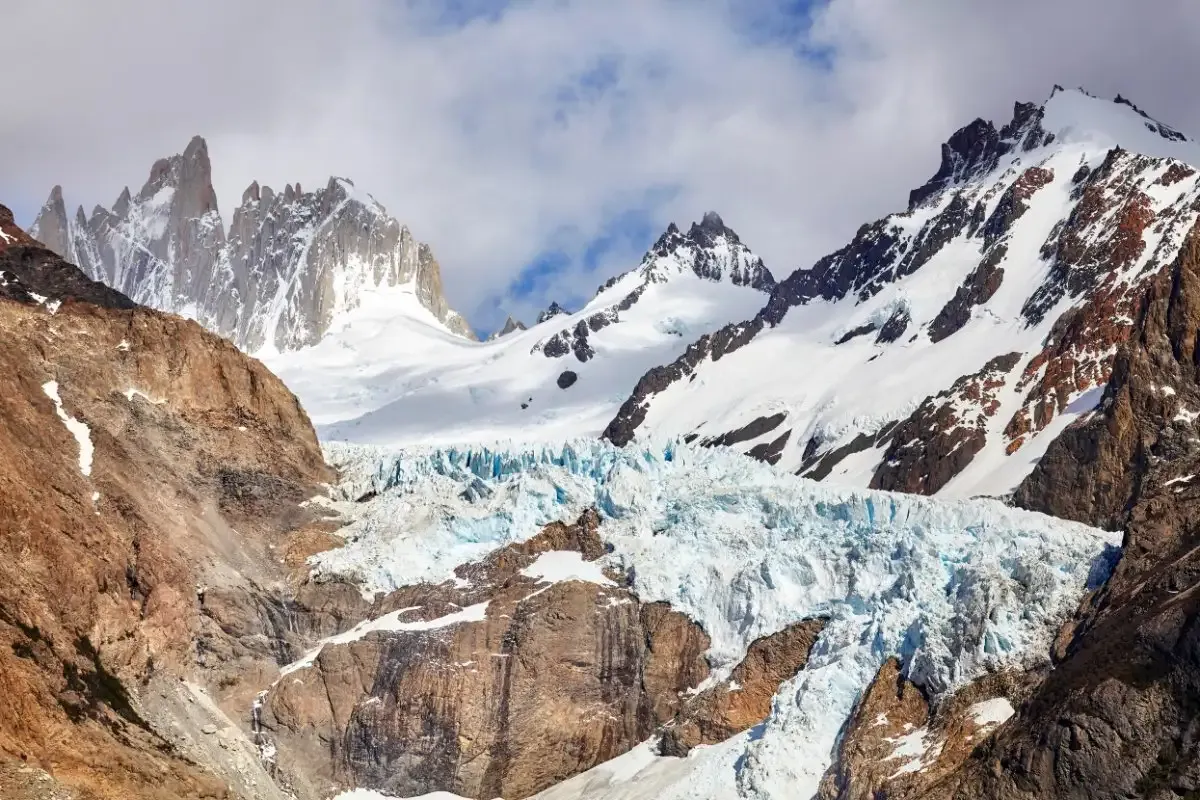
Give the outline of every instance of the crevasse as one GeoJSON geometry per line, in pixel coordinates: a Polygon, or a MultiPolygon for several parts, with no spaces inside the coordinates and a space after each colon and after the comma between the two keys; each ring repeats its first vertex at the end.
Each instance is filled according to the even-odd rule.
{"type": "Polygon", "coordinates": [[[984,500],[946,501],[813,483],[722,449],[702,449],[672,440],[620,448],[594,440],[575,440],[554,447],[472,446],[400,451],[341,444],[327,445],[327,456],[342,470],[341,499],[355,511],[346,546],[313,558],[316,573],[350,575],[370,591],[450,578],[453,568],[508,542],[529,538],[550,520],[572,519],[589,505],[600,510],[610,561],[627,569],[642,600],[667,601],[702,624],[713,640],[709,656],[718,677],[727,673],[754,639],[805,618],[823,616],[829,620],[804,671],[781,688],[771,717],[754,737],[739,740],[742,752],[709,765],[703,781],[715,781],[712,796],[811,797],[830,760],[839,730],[884,659],[899,656],[909,676],[936,697],[994,667],[1044,659],[1053,631],[1075,606],[1086,585],[1104,579],[1117,554],[1112,534],[984,500]]]}

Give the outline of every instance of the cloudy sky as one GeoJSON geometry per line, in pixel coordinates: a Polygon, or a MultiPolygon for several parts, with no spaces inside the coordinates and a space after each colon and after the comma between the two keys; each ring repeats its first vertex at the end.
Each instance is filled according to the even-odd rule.
{"type": "Polygon", "coordinates": [[[1192,0],[682,0],[208,0],[201,4],[137,0],[6,0],[4,15],[8,75],[0,102],[0,198],[27,225],[54,183],[63,183],[69,204],[111,204],[123,186],[140,187],[154,159],[180,151],[195,132],[208,138],[219,200],[227,218],[248,183],[322,185],[331,173],[350,177],[435,248],[452,304],[486,332],[511,312],[529,318],[552,299],[576,305],[609,276],[632,267],[669,220],[685,224],[714,208],[781,277],[843,243],[861,223],[902,207],[908,191],[936,170],[940,141],[976,116],[1008,121],[1013,100],[1044,100],[1054,83],[1128,96],[1158,119],[1199,135],[1200,5],[1192,0]]]}

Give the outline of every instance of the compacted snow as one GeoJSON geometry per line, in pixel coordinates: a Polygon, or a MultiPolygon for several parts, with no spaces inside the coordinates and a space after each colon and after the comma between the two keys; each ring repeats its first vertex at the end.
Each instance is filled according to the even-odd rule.
{"type": "MultiPolygon", "coordinates": [[[[979,675],[985,668],[1043,658],[1056,625],[1075,607],[1084,588],[1107,575],[1119,536],[983,500],[950,501],[834,487],[807,481],[728,451],[695,448],[672,441],[622,449],[590,439],[567,444],[501,448],[469,447],[399,451],[345,444],[328,444],[327,457],[344,471],[339,506],[354,515],[344,547],[312,558],[316,573],[350,575],[371,591],[452,578],[452,568],[506,543],[531,537],[549,520],[571,520],[587,506],[599,509],[611,564],[632,568],[634,591],[645,601],[665,600],[700,623],[713,639],[709,657],[717,678],[726,675],[754,639],[808,617],[829,619],[806,669],[780,689],[771,718],[752,732],[679,761],[636,751],[548,792],[547,797],[805,797],[812,796],[854,702],[887,656],[900,656],[910,676],[935,696],[979,675]]],[[[548,580],[568,579],[585,568],[562,554],[549,554],[528,569],[548,580]]]]}
{"type": "MultiPolygon", "coordinates": [[[[363,297],[360,307],[339,316],[334,327],[316,346],[286,353],[265,352],[257,354],[298,395],[323,439],[392,445],[406,445],[513,438],[555,442],[575,436],[600,434],[647,370],[675,359],[694,339],[733,320],[753,317],[768,297],[764,291],[732,283],[727,273],[720,281],[698,277],[685,262],[689,251],[674,257],[651,258],[600,292],[584,308],[487,342],[472,342],[448,332],[418,301],[410,286],[381,290],[363,297]],[[573,353],[551,358],[541,349],[555,333],[570,332],[596,314],[608,314],[618,320],[587,334],[594,355],[582,363],[573,353]],[[636,302],[622,310],[616,307],[643,284],[648,284],[636,302]],[[559,388],[558,377],[569,370],[578,377],[568,388],[559,388]]],[[[741,247],[722,242],[715,250],[728,269],[744,265],[753,256],[741,247]]]]}

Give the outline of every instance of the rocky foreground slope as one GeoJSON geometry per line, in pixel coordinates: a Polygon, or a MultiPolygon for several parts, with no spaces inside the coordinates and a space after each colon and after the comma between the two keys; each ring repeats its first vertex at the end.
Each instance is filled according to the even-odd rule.
{"type": "MultiPolygon", "coordinates": [[[[0,759],[14,762],[0,773],[20,780],[23,769],[44,769],[75,798],[223,797],[231,786],[246,796],[277,797],[252,750],[201,732],[209,726],[231,726],[197,683],[197,668],[214,651],[227,653],[246,675],[273,662],[265,638],[272,584],[282,576],[277,557],[316,523],[299,505],[330,477],[305,414],[288,390],[258,363],[194,323],[139,306],[123,295],[91,280],[17,230],[7,209],[0,209],[0,323],[6,345],[0,355],[0,484],[4,498],[0,514],[0,675],[5,700],[0,706],[0,759]],[[246,598],[241,632],[223,627],[203,612],[206,586],[246,598]]],[[[13,787],[0,784],[4,797],[22,798],[13,787]]]]}

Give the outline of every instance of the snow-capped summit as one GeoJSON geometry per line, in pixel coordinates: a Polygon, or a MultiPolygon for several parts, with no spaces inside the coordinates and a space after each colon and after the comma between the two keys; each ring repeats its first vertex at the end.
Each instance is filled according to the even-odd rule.
{"type": "Polygon", "coordinates": [[[681,270],[690,270],[699,277],[719,281],[726,277],[735,285],[743,285],[769,292],[775,285],[774,279],[761,260],[742,244],[737,234],[727,226],[715,211],[705,213],[700,223],[693,223],[685,235],[675,224],[671,224],[646,255],[639,269],[649,280],[660,283],[681,270]]]}
{"type": "Polygon", "coordinates": [[[541,324],[554,317],[558,316],[569,315],[570,312],[565,309],[556,301],[552,301],[550,305],[538,315],[536,324],[541,324]]]}
{"type": "Polygon", "coordinates": [[[371,292],[409,292],[437,324],[460,336],[473,337],[464,319],[449,308],[442,292],[440,270],[428,247],[416,241],[375,199],[344,178],[331,178],[324,188],[306,194],[299,184],[288,184],[280,194],[254,181],[245,191],[227,233],[217,207],[207,144],[197,135],[180,154],[156,161],[143,188],[135,195],[125,188],[111,209],[97,207],[89,218],[80,207],[73,221],[67,217],[61,188],[56,186],[31,228],[32,234],[95,279],[101,280],[144,304],[191,317],[250,352],[288,350],[315,344],[371,292]]]}
{"type": "Polygon", "coordinates": [[[1130,335],[1144,287],[1176,270],[1200,216],[1199,147],[1187,137],[1148,116],[1125,98],[1108,102],[1079,91],[1056,90],[1045,104],[1016,103],[1012,120],[1001,127],[978,119],[954,133],[942,147],[941,163],[931,179],[911,194],[907,210],[863,226],[849,244],[779,282],[758,315],[696,340],[674,363],[648,371],[605,433],[619,444],[648,433],[681,435],[736,448],[811,477],[921,493],[1005,494],[1022,481],[1060,432],[1101,403],[1118,348],[1130,335]]]}

